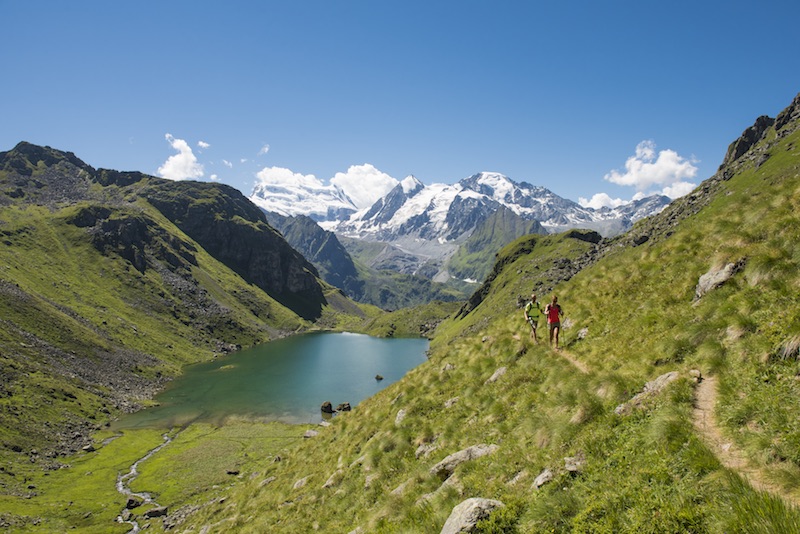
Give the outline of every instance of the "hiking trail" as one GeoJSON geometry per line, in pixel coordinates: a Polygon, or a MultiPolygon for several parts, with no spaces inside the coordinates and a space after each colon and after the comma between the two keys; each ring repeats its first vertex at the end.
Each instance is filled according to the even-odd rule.
{"type": "Polygon", "coordinates": [[[564,358],[585,375],[589,373],[588,367],[584,363],[577,359],[571,354],[566,351],[562,348],[554,349],[554,352],[564,358]]]}
{"type": "Polygon", "coordinates": [[[750,464],[744,452],[730,440],[726,439],[714,416],[714,411],[717,400],[717,376],[705,376],[698,384],[695,395],[695,406],[693,412],[693,423],[701,438],[725,467],[741,476],[756,490],[766,492],[781,499],[794,506],[800,506],[800,498],[786,492],[778,485],[769,481],[762,470],[750,464]]]}

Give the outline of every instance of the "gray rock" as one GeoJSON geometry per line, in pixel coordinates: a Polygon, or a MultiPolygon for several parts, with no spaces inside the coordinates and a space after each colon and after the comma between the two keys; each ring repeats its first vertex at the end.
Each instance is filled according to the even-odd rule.
{"type": "Polygon", "coordinates": [[[397,414],[396,417],[395,422],[395,426],[399,426],[403,421],[405,418],[407,414],[406,410],[402,409],[400,409],[397,414]]]}
{"type": "Polygon", "coordinates": [[[499,449],[498,445],[479,444],[457,452],[450,455],[445,458],[430,469],[430,474],[446,479],[453,473],[458,466],[465,462],[473,460],[492,453],[499,449]]]}
{"type": "Polygon", "coordinates": [[[695,291],[695,301],[701,298],[710,291],[720,286],[732,277],[744,267],[745,261],[741,260],[737,263],[729,263],[720,269],[713,269],[702,275],[699,279],[695,291]]]}
{"type": "Polygon", "coordinates": [[[564,458],[565,470],[572,473],[577,473],[581,472],[586,462],[584,455],[580,453],[573,457],[568,457],[564,458]]]}
{"type": "Polygon", "coordinates": [[[441,531],[441,534],[456,534],[473,532],[478,522],[488,517],[493,510],[506,506],[500,501],[481,498],[470,498],[457,505],[452,511],[441,531]]]}
{"type": "Polygon", "coordinates": [[[342,469],[339,469],[333,473],[328,479],[322,487],[325,488],[330,488],[335,486],[339,484],[343,478],[344,472],[342,469]]]}
{"type": "Polygon", "coordinates": [[[532,487],[538,489],[545,484],[553,480],[554,474],[552,470],[548,469],[544,469],[534,480],[532,487]]]}
{"type": "Polygon", "coordinates": [[[319,433],[318,431],[309,429],[309,430],[306,431],[303,436],[305,438],[311,438],[315,437],[319,435],[319,433]]]}
{"type": "Polygon", "coordinates": [[[646,383],[643,390],[626,403],[621,404],[615,408],[616,415],[628,415],[636,408],[642,405],[647,399],[657,395],[670,383],[679,377],[679,374],[676,370],[657,377],[655,380],[646,383]]]}
{"type": "Polygon", "coordinates": [[[507,372],[507,367],[500,367],[500,368],[496,370],[490,378],[486,380],[485,384],[489,384],[495,382],[507,372]]]}

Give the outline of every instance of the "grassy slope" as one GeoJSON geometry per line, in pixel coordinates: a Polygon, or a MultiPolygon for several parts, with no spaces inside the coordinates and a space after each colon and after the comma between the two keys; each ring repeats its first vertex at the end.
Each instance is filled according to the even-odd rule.
{"type": "MultiPolygon", "coordinates": [[[[293,330],[305,324],[258,289],[247,284],[198,248],[198,265],[192,267],[194,277],[215,302],[229,311],[230,323],[208,324],[215,332],[198,332],[194,321],[181,306],[181,296],[165,285],[161,276],[153,268],[141,273],[118,256],[103,256],[90,244],[86,231],[66,222],[78,207],[69,207],[52,213],[44,208],[30,206],[25,208],[6,207],[0,213],[4,243],[0,244],[0,276],[3,286],[0,308],[3,326],[0,335],[4,395],[0,399],[0,441],[7,446],[16,446],[27,451],[45,446],[17,432],[24,422],[45,432],[44,422],[56,422],[69,413],[85,418],[109,417],[100,414],[105,405],[97,389],[84,389],[79,381],[71,377],[72,360],[84,358],[102,359],[105,352],[132,351],[142,356],[142,365],[129,359],[133,372],[149,378],[175,375],[183,364],[211,358],[218,349],[215,340],[248,345],[267,340],[279,330],[293,330]],[[253,313],[260,308],[270,312],[272,320],[268,325],[253,313]],[[61,355],[48,362],[47,353],[61,355]]],[[[182,236],[167,220],[151,213],[161,225],[182,236]]],[[[3,459],[14,461],[7,448],[2,448],[3,459]]]]}
{"type": "MultiPolygon", "coordinates": [[[[37,206],[5,206],[0,212],[0,371],[0,527],[57,531],[78,528],[84,532],[128,531],[129,525],[114,526],[114,519],[124,507],[124,499],[115,489],[116,477],[162,439],[151,431],[128,431],[103,448],[100,443],[113,435],[104,430],[95,436],[96,453],[65,457],[52,450],[54,432],[69,434],[78,426],[98,430],[124,408],[109,396],[109,386],[77,379],[78,360],[89,359],[88,367],[97,366],[101,380],[115,381],[103,373],[108,365],[144,377],[154,391],[153,378],[175,376],[185,364],[209,359],[219,352],[221,342],[246,346],[264,342],[283,332],[314,328],[218,262],[143,200],[128,209],[120,208],[115,217],[145,217],[150,223],[194,247],[197,264],[182,274],[194,280],[188,289],[177,289],[152,267],[141,273],[120,256],[99,254],[86,231],[69,222],[87,203],[51,210],[37,206]],[[219,316],[203,314],[212,309],[220,311],[219,316]],[[118,354],[116,364],[105,354],[118,354]],[[204,299],[186,306],[201,293],[204,299]]],[[[158,461],[166,462],[185,447],[192,450],[189,456],[224,458],[226,463],[248,467],[264,454],[264,447],[277,450],[300,438],[302,428],[239,424],[223,429],[211,429],[204,434],[196,427],[180,437],[158,461]],[[183,445],[198,432],[204,437],[183,445]],[[220,448],[220,442],[234,445],[220,448]]],[[[233,478],[209,460],[193,467],[191,475],[159,472],[159,479],[168,487],[155,491],[173,509],[195,495],[233,478]]],[[[318,327],[359,329],[366,317],[377,315],[379,310],[358,306],[329,287],[328,303],[318,327]]],[[[132,392],[127,403],[146,403],[146,399],[132,392]]],[[[147,484],[146,468],[141,479],[147,484]]]]}
{"type": "MultiPolygon", "coordinates": [[[[732,439],[788,493],[797,492],[799,472],[800,371],[797,359],[800,271],[799,176],[800,131],[772,146],[770,159],[758,168],[749,164],[728,182],[721,182],[715,200],[696,216],[678,225],[671,236],[633,248],[620,248],[556,289],[568,316],[562,344],[590,369],[583,374],[555,352],[530,342],[515,296],[527,294],[554,259],[580,253],[581,242],[551,237],[507,263],[484,302],[467,317],[442,324],[432,345],[430,361],[353,411],[337,418],[332,426],[288,453],[282,463],[264,464],[251,480],[232,489],[227,503],[211,505],[198,512],[186,525],[224,525],[239,532],[348,531],[360,526],[369,532],[439,531],[454,505],[471,496],[498,498],[509,506],[484,526],[484,531],[666,532],[784,532],[800,530],[800,515],[773,497],[757,493],[725,470],[699,439],[692,426],[693,386],[687,371],[695,367],[718,376],[722,387],[717,416],[732,439]],[[501,446],[495,454],[462,465],[446,485],[428,470],[448,454],[482,442],[501,446]],[[614,408],[641,390],[645,382],[674,369],[682,377],[629,416],[614,415],[614,408]],[[697,279],[711,268],[746,259],[744,270],[693,305],[697,279]],[[555,481],[533,490],[532,481],[546,467],[555,471],[555,481]],[[585,465],[577,475],[564,470],[564,457],[585,457],[585,465]],[[485,382],[502,365],[508,371],[495,384],[485,382]],[[421,443],[437,447],[428,455],[415,455],[421,443]],[[276,477],[269,485],[260,485],[268,477],[276,477]],[[395,423],[401,409],[406,418],[395,423]],[[332,487],[322,487],[332,477],[332,487]]],[[[518,254],[521,240],[501,251],[501,259],[518,254]]]]}

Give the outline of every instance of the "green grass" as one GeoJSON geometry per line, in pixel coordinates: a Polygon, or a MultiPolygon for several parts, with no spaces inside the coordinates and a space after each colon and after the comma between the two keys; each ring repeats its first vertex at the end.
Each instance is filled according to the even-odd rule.
{"type": "Polygon", "coordinates": [[[94,452],[82,454],[62,460],[67,468],[52,471],[32,470],[23,475],[19,473],[14,477],[24,476],[27,499],[8,495],[0,495],[0,519],[9,523],[9,532],[47,531],[57,532],[75,529],[81,532],[96,533],[127,532],[131,527],[114,522],[125,505],[125,498],[115,490],[118,473],[127,473],[132,463],[163,441],[158,431],[138,431],[114,440],[94,452]]]}
{"type": "MultiPolygon", "coordinates": [[[[178,435],[175,442],[144,464],[134,487],[149,490],[174,507],[191,504],[199,507],[179,529],[243,532],[349,532],[357,528],[380,533],[439,531],[455,505],[469,497],[497,498],[508,505],[481,524],[480,532],[795,532],[800,524],[800,511],[777,496],[760,493],[725,468],[698,436],[692,423],[695,387],[689,370],[715,375],[720,386],[715,414],[725,436],[782,494],[798,497],[800,482],[800,386],[797,348],[800,331],[800,226],[799,131],[775,141],[766,164],[742,163],[732,179],[714,184],[714,197],[701,211],[637,247],[612,246],[601,261],[556,285],[557,262],[581,258],[592,245],[566,235],[522,237],[501,250],[494,272],[467,314],[447,319],[438,326],[427,361],[399,381],[335,419],[313,439],[283,435],[273,444],[260,437],[276,430],[251,423],[219,428],[191,427],[178,435]],[[544,344],[533,345],[519,305],[534,290],[544,302],[555,292],[566,313],[561,346],[589,370],[586,374],[544,344]],[[497,444],[495,453],[461,464],[446,483],[429,470],[447,455],[476,444],[497,444]],[[627,415],[616,415],[615,408],[643,389],[644,384],[669,371],[678,371],[680,378],[627,415]],[[698,278],[713,268],[743,260],[743,269],[724,285],[695,300],[698,278]],[[553,480],[536,490],[532,481],[547,468],[554,472],[553,480]],[[565,470],[565,458],[582,457],[582,467],[575,472],[565,470]],[[507,372],[494,382],[486,382],[502,366],[507,372]],[[226,474],[232,465],[242,476],[226,474]]],[[[363,315],[349,325],[367,324],[385,334],[388,324],[407,323],[414,329],[427,312],[437,321],[446,310],[433,308],[379,318],[377,310],[362,308],[363,315]]],[[[31,517],[36,507],[11,498],[15,517],[31,517]]],[[[52,327],[52,337],[72,323],[63,318],[52,327]]],[[[332,313],[322,317],[332,325],[347,324],[332,313]]],[[[690,196],[667,210],[689,209],[690,196]]],[[[64,526],[67,512],[52,512],[64,526]]],[[[67,469],[64,477],[77,477],[81,470],[67,469]]],[[[149,529],[160,531],[164,525],[154,519],[149,529]]],[[[20,342],[9,333],[6,343],[20,342]]]]}
{"type": "MultiPolygon", "coordinates": [[[[206,507],[189,521],[197,527],[225,519],[240,532],[279,531],[288,523],[303,531],[348,532],[360,525],[366,532],[438,531],[455,505],[470,496],[498,499],[512,505],[508,511],[495,514],[481,527],[488,532],[789,532],[797,530],[800,513],[780,500],[755,491],[728,472],[695,433],[691,421],[694,385],[687,372],[693,367],[718,376],[721,387],[717,413],[728,437],[788,494],[798,486],[798,364],[796,352],[785,352],[798,339],[798,212],[797,157],[782,161],[775,156],[759,169],[741,169],[739,176],[720,184],[717,196],[702,212],[680,224],[669,237],[632,248],[614,248],[602,261],[555,288],[567,316],[562,342],[567,351],[589,368],[584,375],[554,352],[530,342],[517,297],[548,287],[554,259],[581,257],[588,244],[564,236],[524,237],[500,251],[498,269],[482,302],[465,317],[444,321],[431,344],[430,360],[344,417],[316,438],[300,443],[287,461],[272,465],[266,474],[277,478],[266,488],[249,481],[230,489],[230,498],[240,506],[226,513],[221,505],[206,507]],[[444,485],[427,471],[446,455],[477,443],[499,444],[498,452],[458,467],[454,483],[444,485]],[[641,390],[645,382],[674,369],[683,377],[628,416],[614,415],[614,408],[641,390]],[[699,277],[710,269],[746,258],[744,270],[696,303],[693,294],[699,277]],[[583,455],[584,468],[574,475],[563,470],[564,457],[583,455]],[[531,488],[532,480],[547,467],[555,471],[555,479],[538,490],[531,488]],[[496,383],[485,382],[501,365],[509,369],[496,383]],[[426,443],[437,447],[427,456],[416,457],[417,448],[426,443]],[[407,414],[398,426],[394,420],[401,409],[407,414]],[[305,485],[295,489],[295,481],[308,477],[305,485]],[[334,487],[322,488],[333,473],[334,487]],[[315,458],[313,466],[295,458],[315,458]]],[[[784,139],[775,151],[800,142],[798,133],[784,139]]]]}

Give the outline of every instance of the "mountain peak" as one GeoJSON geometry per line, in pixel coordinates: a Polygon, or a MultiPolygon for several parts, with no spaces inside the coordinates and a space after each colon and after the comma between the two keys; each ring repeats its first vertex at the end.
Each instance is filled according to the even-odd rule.
{"type": "Polygon", "coordinates": [[[408,196],[412,194],[425,185],[413,175],[409,175],[398,184],[402,187],[403,192],[408,196]]]}
{"type": "Polygon", "coordinates": [[[41,161],[47,168],[60,162],[65,161],[81,169],[94,173],[94,168],[77,158],[74,153],[57,150],[47,146],[39,146],[22,140],[12,150],[5,152],[0,152],[0,170],[10,171],[25,176],[31,176],[41,161]]]}

